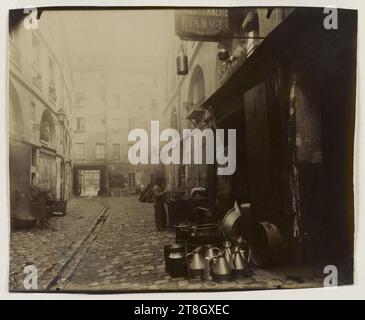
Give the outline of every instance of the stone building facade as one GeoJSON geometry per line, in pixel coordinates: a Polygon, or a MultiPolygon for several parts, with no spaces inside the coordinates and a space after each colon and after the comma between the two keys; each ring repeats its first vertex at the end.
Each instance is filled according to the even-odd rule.
{"type": "Polygon", "coordinates": [[[38,186],[43,190],[51,193],[56,200],[66,200],[71,196],[72,188],[72,162],[73,156],[71,110],[72,84],[69,69],[67,49],[62,38],[54,36],[56,25],[51,14],[44,13],[36,29],[26,28],[24,22],[24,15],[17,19],[10,19],[9,42],[9,151],[9,168],[11,208],[12,215],[25,217],[29,212],[28,204],[21,205],[16,200],[15,193],[29,194],[30,185],[38,186]]]}
{"type": "Polygon", "coordinates": [[[161,61],[148,60],[148,57],[140,57],[140,66],[138,70],[132,69],[128,66],[129,57],[110,58],[106,59],[101,55],[93,59],[82,57],[73,57],[74,96],[72,105],[75,131],[74,137],[75,155],[74,178],[74,194],[79,195],[109,195],[118,194],[122,191],[134,193],[139,186],[144,187],[149,183],[151,177],[159,167],[158,165],[132,165],[128,158],[128,151],[133,142],[128,143],[128,134],[132,129],[141,128],[150,132],[150,120],[159,120],[164,99],[164,74],[159,72],[161,61]]]}

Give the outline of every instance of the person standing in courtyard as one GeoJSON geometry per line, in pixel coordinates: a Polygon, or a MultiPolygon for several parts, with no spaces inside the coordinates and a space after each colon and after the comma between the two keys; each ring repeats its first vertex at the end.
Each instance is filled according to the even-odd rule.
{"type": "Polygon", "coordinates": [[[165,210],[164,203],[167,192],[167,190],[163,190],[163,182],[164,182],[163,178],[159,177],[157,179],[156,177],[156,182],[152,190],[153,196],[153,201],[155,213],[155,221],[157,230],[160,231],[166,228],[167,226],[166,212],[165,210]]]}

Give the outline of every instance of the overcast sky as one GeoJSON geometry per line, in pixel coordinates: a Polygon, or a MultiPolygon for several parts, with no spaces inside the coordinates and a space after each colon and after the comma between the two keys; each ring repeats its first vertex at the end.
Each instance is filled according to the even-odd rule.
{"type": "Polygon", "coordinates": [[[114,56],[126,56],[135,57],[146,56],[153,57],[158,56],[162,57],[166,55],[167,41],[167,35],[175,31],[171,18],[173,11],[169,10],[93,10],[89,11],[81,10],[75,10],[73,11],[51,11],[46,13],[52,20],[57,21],[58,26],[61,26],[71,54],[86,54],[114,56]]]}

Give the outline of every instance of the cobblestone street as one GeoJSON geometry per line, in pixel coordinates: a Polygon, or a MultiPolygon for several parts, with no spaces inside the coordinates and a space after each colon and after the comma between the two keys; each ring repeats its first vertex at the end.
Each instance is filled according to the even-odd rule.
{"type": "Polygon", "coordinates": [[[163,245],[174,242],[175,235],[173,231],[156,232],[154,223],[153,208],[151,204],[139,203],[135,196],[127,197],[99,198],[75,198],[68,202],[68,215],[61,217],[52,217],[46,229],[17,230],[11,234],[11,253],[9,286],[11,291],[24,290],[23,283],[24,275],[23,270],[26,265],[33,265],[37,267],[39,280],[38,285],[39,290],[94,291],[120,291],[199,290],[203,289],[214,290],[241,290],[314,287],[321,286],[323,281],[320,277],[316,278],[295,277],[295,274],[280,274],[253,268],[250,276],[244,279],[225,283],[207,282],[182,278],[171,278],[165,271],[163,252],[163,245]]]}

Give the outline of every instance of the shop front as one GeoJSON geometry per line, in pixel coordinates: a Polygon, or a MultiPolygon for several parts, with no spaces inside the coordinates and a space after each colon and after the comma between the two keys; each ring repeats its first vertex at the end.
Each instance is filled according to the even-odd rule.
{"type": "Polygon", "coordinates": [[[356,70],[356,47],[356,20],[351,12],[343,11],[339,13],[344,25],[342,29],[335,32],[326,31],[322,25],[322,13],[320,9],[304,10],[296,9],[272,32],[221,86],[218,90],[203,103],[202,108],[214,109],[217,127],[237,128],[238,139],[237,170],[232,177],[216,176],[216,198],[222,205],[222,212],[231,206],[234,200],[251,203],[251,218],[257,221],[267,221],[277,226],[283,237],[288,261],[300,260],[311,261],[328,258],[339,259],[351,259],[353,239],[352,150],[353,143],[354,97],[356,70]],[[336,84],[341,79],[343,90],[335,90],[336,84]]]}

